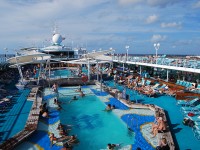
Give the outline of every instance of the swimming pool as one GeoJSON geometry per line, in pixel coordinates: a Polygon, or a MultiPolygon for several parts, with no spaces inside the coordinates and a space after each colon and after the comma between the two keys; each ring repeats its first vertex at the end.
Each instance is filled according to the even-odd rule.
{"type": "Polygon", "coordinates": [[[63,102],[67,102],[67,104],[63,105],[63,110],[60,114],[60,121],[64,124],[72,124],[73,126],[72,130],[69,134],[76,134],[81,142],[73,148],[78,150],[87,149],[95,150],[100,149],[106,149],[106,145],[109,143],[123,143],[123,146],[125,146],[133,144],[134,134],[130,134],[130,132],[127,128],[126,124],[117,116],[112,112],[108,112],[104,111],[106,106],[103,102],[98,99],[95,95],[88,91],[90,89],[83,88],[84,93],[90,93],[83,98],[79,97],[79,100],[71,102],[70,105],[68,102],[72,97],[75,89],[67,88],[63,88],[60,92],[65,95],[69,95],[67,97],[63,97],[59,99],[63,102]]]}
{"type": "Polygon", "coordinates": [[[123,145],[120,149],[126,150],[135,149],[139,147],[143,149],[153,150],[158,144],[156,139],[150,139],[150,132],[151,124],[154,120],[154,111],[146,109],[130,109],[118,100],[107,93],[103,91],[102,92],[95,86],[83,86],[82,89],[86,95],[86,96],[70,103],[69,102],[74,95],[79,95],[79,92],[74,91],[79,87],[61,87],[58,89],[59,93],[59,99],[62,103],[63,110],[57,111],[57,105],[54,104],[54,99],[55,95],[50,88],[46,88],[44,92],[43,103],[47,103],[49,110],[50,118],[41,118],[39,121],[37,131],[29,138],[16,148],[17,150],[26,149],[46,149],[57,150],[62,148],[62,142],[57,142],[50,148],[50,141],[48,135],[53,132],[58,139],[60,136],[57,127],[60,122],[64,124],[71,124],[73,125],[72,129],[68,135],[77,134],[80,143],[73,148],[77,150],[81,149],[88,150],[94,149],[95,150],[106,149],[107,143],[120,143],[123,145]],[[104,109],[108,103],[116,106],[116,109],[112,110],[112,112],[105,112],[104,109]]]}
{"type": "MultiPolygon", "coordinates": [[[[67,68],[65,69],[52,70],[50,73],[51,73],[50,76],[52,78],[62,78],[73,77],[77,77],[78,76],[78,72],[77,68],[70,68],[72,69],[67,68]]],[[[85,74],[87,74],[87,70],[84,66],[82,69],[82,72],[85,74]]],[[[47,74],[48,76],[48,73],[47,74]]]]}
{"type": "MultiPolygon", "coordinates": [[[[169,121],[170,128],[174,141],[176,145],[177,149],[186,149],[195,150],[200,149],[200,141],[195,138],[193,132],[191,128],[182,124],[183,116],[180,111],[180,106],[177,106],[176,104],[176,100],[174,97],[163,95],[158,97],[152,98],[138,93],[137,91],[131,90],[127,88],[126,93],[129,94],[130,94],[130,99],[133,101],[141,103],[150,104],[154,104],[158,106],[163,108],[166,112],[168,119],[168,123],[169,121]]],[[[108,81],[104,83],[110,87],[114,87],[122,91],[124,88],[124,86],[118,84],[114,84],[114,82],[112,81],[108,81]]]]}

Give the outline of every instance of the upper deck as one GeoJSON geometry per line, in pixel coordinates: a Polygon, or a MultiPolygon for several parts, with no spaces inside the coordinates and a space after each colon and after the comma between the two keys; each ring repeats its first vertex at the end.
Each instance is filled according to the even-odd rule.
{"type": "Polygon", "coordinates": [[[153,67],[158,68],[174,70],[181,71],[197,73],[200,73],[200,58],[186,58],[180,57],[166,57],[162,56],[157,58],[149,56],[128,56],[128,57],[125,55],[114,55],[113,57],[113,61],[116,62],[122,63],[133,64],[137,65],[153,67]]]}

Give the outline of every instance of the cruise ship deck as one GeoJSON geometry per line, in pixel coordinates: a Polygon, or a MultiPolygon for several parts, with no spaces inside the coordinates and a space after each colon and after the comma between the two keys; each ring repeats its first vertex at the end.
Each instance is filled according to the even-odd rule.
{"type": "MultiPolygon", "coordinates": [[[[84,85],[88,84],[93,85],[99,81],[98,86],[84,87],[83,91],[89,99],[93,99],[95,94],[106,105],[110,104],[116,106],[116,111],[112,112],[120,118],[135,135],[131,141],[128,140],[131,137],[123,137],[129,142],[124,144],[121,148],[130,149],[135,149],[139,147],[143,149],[155,149],[159,142],[160,138],[164,136],[168,139],[168,143],[171,149],[199,149],[199,137],[198,120],[194,120],[195,126],[191,128],[182,124],[182,120],[187,116],[188,111],[182,113],[182,105],[177,105],[179,101],[183,101],[183,99],[191,99],[200,97],[200,85],[196,80],[199,76],[200,67],[198,58],[186,58],[158,57],[157,60],[152,57],[141,57],[110,55],[105,56],[105,58],[110,57],[110,60],[102,60],[105,65],[101,70],[102,75],[95,71],[92,65],[96,64],[95,58],[99,62],[103,57],[98,55],[98,60],[94,53],[105,55],[105,52],[95,52],[88,55],[94,59],[89,61],[89,67],[80,69],[85,76],[79,76],[80,64],[88,64],[87,60],[80,59],[80,61],[74,60],[68,62],[64,61],[67,67],[48,68],[45,72],[45,67],[41,65],[35,65],[36,73],[33,77],[30,77],[27,86],[24,86],[26,90],[21,91],[16,98],[10,97],[11,104],[1,101],[4,105],[0,107],[5,108],[1,113],[1,148],[5,149],[9,149],[14,146],[16,149],[33,148],[41,147],[47,149],[61,149],[65,145],[60,141],[51,148],[46,147],[44,143],[49,143],[49,134],[54,133],[58,140],[63,138],[56,131],[56,125],[60,123],[67,123],[73,124],[72,134],[78,134],[81,142],[82,137],[92,135],[86,135],[77,130],[86,124],[88,125],[88,118],[87,117],[82,120],[80,115],[79,121],[70,120],[64,121],[61,116],[65,115],[65,111],[71,104],[70,100],[73,96],[78,84],[84,85]],[[148,95],[128,85],[130,81],[135,81],[137,76],[141,78],[140,85],[147,87],[149,86],[153,88],[158,83],[157,92],[161,91],[162,86],[166,85],[172,90],[177,91],[169,96],[164,93],[156,93],[156,95],[148,95]],[[159,133],[155,138],[151,138],[150,129],[153,121],[158,110],[163,114],[170,130],[165,133],[159,133]],[[49,112],[49,118],[46,119],[40,115],[40,106],[46,103],[50,107],[49,112]],[[184,80],[191,75],[181,74],[183,76],[173,76],[174,81],[170,78],[177,72],[186,72],[194,75],[192,80],[184,80]],[[49,89],[55,82],[59,85],[58,91],[58,95],[49,89]],[[123,93],[126,88],[125,94],[129,96],[130,103],[125,97],[119,97],[119,93],[123,93]],[[180,138],[184,136],[185,139],[193,139],[193,144],[184,142],[180,138]],[[55,97],[61,102],[62,106],[56,105],[53,102],[55,97]],[[195,81],[197,85],[193,91],[188,90],[195,81]],[[118,75],[117,82],[112,74],[118,75]],[[59,111],[59,107],[65,110],[59,111]],[[69,67],[69,64],[73,65],[73,67],[69,67]],[[12,115],[14,111],[16,116],[12,115]],[[160,75],[159,80],[157,75],[160,75]],[[143,85],[143,80],[145,84],[143,85]],[[142,117],[144,115],[147,117],[142,117]],[[138,131],[139,126],[140,130],[138,131]]],[[[99,126],[90,120],[90,127],[83,129],[90,131],[99,126]]],[[[95,147],[103,147],[108,141],[101,141],[105,144],[98,143],[95,147]]],[[[75,150],[83,146],[87,149],[87,145],[73,146],[75,150]]],[[[198,104],[194,108],[196,109],[195,115],[198,116],[198,104]]],[[[20,76],[25,76],[27,72],[23,72],[20,76]]],[[[82,112],[83,116],[89,114],[82,112]]],[[[102,120],[96,120],[98,123],[102,120]]],[[[98,113],[94,111],[90,113],[98,113]]],[[[29,65],[25,63],[24,66],[29,65]]],[[[73,114],[74,112],[67,112],[73,114]]],[[[76,93],[79,98],[79,94],[76,93]]],[[[90,142],[90,147],[92,147],[90,142]]]]}

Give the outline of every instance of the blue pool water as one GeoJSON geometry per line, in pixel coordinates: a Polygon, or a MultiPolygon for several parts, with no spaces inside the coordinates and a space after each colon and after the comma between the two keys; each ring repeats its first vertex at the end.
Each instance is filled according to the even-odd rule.
{"type": "MultiPolygon", "coordinates": [[[[51,78],[62,78],[73,77],[78,76],[78,74],[77,69],[72,69],[71,68],[72,72],[68,69],[61,69],[59,70],[55,70],[51,71],[51,78]]],[[[85,74],[87,74],[87,70],[84,66],[82,69],[82,72],[85,74]]]]}
{"type": "Polygon", "coordinates": [[[59,132],[57,129],[57,127],[60,122],[64,124],[71,124],[73,125],[72,129],[68,135],[76,134],[80,142],[78,145],[74,146],[74,150],[94,150],[100,150],[106,149],[107,143],[122,143],[122,149],[126,150],[131,149],[135,150],[137,147],[141,147],[143,149],[153,150],[157,144],[157,140],[153,140],[148,138],[150,135],[148,128],[151,127],[151,122],[155,121],[154,120],[154,112],[150,110],[138,110],[130,109],[115,98],[111,96],[106,92],[100,92],[100,89],[94,86],[82,86],[82,89],[86,95],[83,99],[79,97],[79,92],[74,91],[79,87],[59,87],[59,91],[60,95],[59,100],[62,101],[62,108],[59,112],[57,109],[58,106],[54,103],[55,92],[54,94],[51,89],[46,88],[44,92],[43,103],[47,103],[49,111],[49,118],[40,118],[38,125],[37,131],[19,146],[15,149],[46,149],[57,150],[62,148],[63,143],[57,141],[51,148],[50,143],[49,134],[54,133],[57,138],[60,138],[59,132]],[[108,103],[116,106],[116,109],[111,112],[103,111],[108,103]],[[73,96],[74,95],[78,95],[79,100],[69,103],[73,96]],[[132,120],[133,118],[138,121],[134,122],[132,120]],[[154,144],[153,148],[151,144],[154,144]],[[151,143],[150,145],[149,140],[151,143]]]}
{"type": "MultiPolygon", "coordinates": [[[[182,150],[185,149],[195,150],[200,149],[200,141],[195,138],[193,133],[192,128],[182,125],[183,115],[180,110],[180,106],[177,106],[176,104],[176,100],[174,97],[168,96],[160,96],[155,98],[151,98],[140,94],[137,92],[133,90],[127,89],[125,93],[130,94],[130,99],[133,101],[148,104],[154,104],[163,108],[166,112],[168,119],[170,127],[170,129],[172,133],[174,141],[178,148],[182,150]]],[[[111,87],[115,87],[120,90],[122,91],[124,88],[124,87],[118,84],[114,84],[114,82],[113,81],[109,81],[105,83],[111,87]]]]}
{"type": "MultiPolygon", "coordinates": [[[[60,121],[64,124],[72,124],[73,126],[72,130],[69,134],[77,134],[79,141],[80,139],[80,143],[73,148],[77,150],[88,149],[93,150],[102,149],[106,149],[107,144],[110,143],[123,143],[123,146],[129,145],[133,144],[134,140],[134,134],[130,134],[125,123],[112,112],[110,112],[102,111],[105,109],[106,105],[102,102],[94,95],[91,95],[81,98],[79,96],[79,100],[71,102],[72,103],[68,104],[69,99],[73,96],[69,96],[64,98],[60,98],[61,101],[64,101],[68,103],[64,105],[63,104],[64,111],[61,111],[60,116],[60,121]]],[[[66,90],[62,90],[62,93],[65,94],[69,95],[75,91],[66,88],[66,90]]]]}
{"type": "Polygon", "coordinates": [[[64,70],[55,70],[51,72],[51,79],[52,77],[55,78],[60,78],[71,77],[72,76],[70,70],[66,69],[62,69],[64,70]]]}

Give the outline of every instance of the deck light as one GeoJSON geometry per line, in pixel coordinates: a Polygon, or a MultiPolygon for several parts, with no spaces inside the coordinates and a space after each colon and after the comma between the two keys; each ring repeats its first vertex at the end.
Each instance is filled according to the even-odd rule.
{"type": "Polygon", "coordinates": [[[127,52],[126,56],[127,54],[126,61],[128,61],[128,54],[129,46],[127,44],[125,47],[127,51],[127,52]]]}
{"type": "Polygon", "coordinates": [[[154,43],[154,47],[156,51],[156,65],[157,63],[157,51],[159,50],[160,44],[161,43],[154,43]]]}

